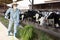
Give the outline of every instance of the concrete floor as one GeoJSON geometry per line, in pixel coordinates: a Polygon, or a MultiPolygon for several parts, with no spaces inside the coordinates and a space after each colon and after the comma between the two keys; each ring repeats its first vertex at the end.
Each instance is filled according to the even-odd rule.
{"type": "Polygon", "coordinates": [[[7,29],[0,21],[0,40],[19,40],[15,37],[14,39],[14,36],[8,36],[7,33],[8,35],[7,29]]]}

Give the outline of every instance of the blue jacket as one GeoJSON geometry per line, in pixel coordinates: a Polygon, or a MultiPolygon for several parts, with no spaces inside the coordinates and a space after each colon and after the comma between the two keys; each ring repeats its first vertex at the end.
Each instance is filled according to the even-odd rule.
{"type": "Polygon", "coordinates": [[[16,22],[14,23],[19,23],[19,18],[20,10],[18,9],[17,8],[15,12],[13,9],[14,8],[10,8],[6,11],[5,16],[5,18],[8,19],[8,15],[10,12],[10,20],[16,22]]]}

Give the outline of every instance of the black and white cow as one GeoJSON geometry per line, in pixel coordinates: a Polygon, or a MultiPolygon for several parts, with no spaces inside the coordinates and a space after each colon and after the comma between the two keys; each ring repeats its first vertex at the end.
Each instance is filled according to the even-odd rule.
{"type": "Polygon", "coordinates": [[[54,24],[55,28],[60,28],[60,14],[58,14],[54,12],[52,12],[48,17],[48,19],[54,19],[54,24]]]}
{"type": "Polygon", "coordinates": [[[37,12],[37,11],[32,10],[28,10],[28,11],[24,13],[24,19],[28,18],[30,20],[35,21],[35,17],[34,17],[37,12]]]}

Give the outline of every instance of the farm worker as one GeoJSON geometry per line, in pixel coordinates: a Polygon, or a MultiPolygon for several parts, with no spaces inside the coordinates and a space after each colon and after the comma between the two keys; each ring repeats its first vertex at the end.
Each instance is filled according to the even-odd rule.
{"type": "Polygon", "coordinates": [[[8,28],[8,35],[10,35],[11,30],[13,23],[14,25],[14,37],[16,35],[17,31],[17,27],[19,24],[19,17],[20,11],[17,7],[18,4],[15,2],[12,4],[12,8],[10,8],[6,11],[5,16],[6,19],[8,19],[8,15],[10,12],[10,16],[8,28]]]}

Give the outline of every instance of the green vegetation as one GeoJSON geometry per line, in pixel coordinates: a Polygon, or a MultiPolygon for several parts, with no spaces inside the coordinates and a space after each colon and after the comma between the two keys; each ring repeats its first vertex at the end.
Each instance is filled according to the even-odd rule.
{"type": "MultiPolygon", "coordinates": [[[[22,29],[18,27],[18,31],[16,36],[18,39],[27,40],[54,40],[56,39],[52,38],[53,37],[48,34],[42,31],[35,28],[32,28],[34,27],[30,25],[26,25],[26,27],[25,25],[23,29],[22,29]]],[[[7,20],[2,16],[0,16],[0,20],[7,28],[8,24],[8,20],[7,20]]]]}
{"type": "Polygon", "coordinates": [[[33,30],[33,26],[29,25],[27,25],[21,30],[19,31],[21,31],[20,34],[21,38],[19,39],[24,40],[30,40],[32,38],[33,30]]]}
{"type": "Polygon", "coordinates": [[[0,15],[0,21],[7,27],[8,27],[8,23],[9,21],[4,18],[5,17],[0,15]]]}

